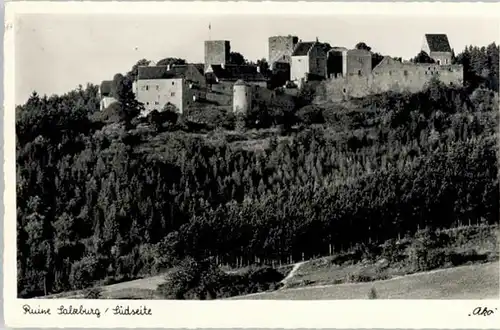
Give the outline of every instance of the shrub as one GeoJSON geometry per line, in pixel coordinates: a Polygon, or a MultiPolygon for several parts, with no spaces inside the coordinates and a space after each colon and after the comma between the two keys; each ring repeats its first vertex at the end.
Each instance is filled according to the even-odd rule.
{"type": "Polygon", "coordinates": [[[349,283],[369,282],[373,281],[372,277],[371,276],[359,273],[351,273],[353,274],[348,274],[346,278],[346,282],[349,283]]]}
{"type": "Polygon", "coordinates": [[[377,299],[377,293],[375,289],[376,288],[371,288],[370,293],[369,291],[368,299],[377,299]]]}
{"type": "Polygon", "coordinates": [[[213,130],[217,128],[234,129],[236,122],[236,117],[232,111],[209,105],[199,105],[188,108],[182,115],[182,121],[190,130],[197,129],[213,130]]]}
{"type": "Polygon", "coordinates": [[[403,245],[396,241],[396,239],[390,239],[383,243],[381,247],[382,251],[381,256],[386,259],[389,263],[394,263],[399,262],[405,259],[405,255],[404,254],[406,246],[403,245]]]}
{"type": "Polygon", "coordinates": [[[341,105],[335,104],[329,104],[328,106],[324,107],[323,107],[321,115],[325,123],[337,125],[341,122],[345,125],[348,125],[346,121],[348,120],[348,118],[345,114],[346,109],[341,105]]]}
{"type": "Polygon", "coordinates": [[[205,299],[209,295],[215,296],[215,286],[224,279],[225,274],[209,261],[203,261],[199,262],[192,258],[187,258],[182,261],[178,267],[167,276],[166,283],[160,285],[158,288],[159,293],[167,299],[205,299]]]}
{"type": "Polygon", "coordinates": [[[87,256],[76,262],[73,263],[70,274],[70,283],[73,289],[81,289],[90,286],[93,282],[97,276],[98,270],[98,260],[93,256],[87,256]]]}
{"type": "Polygon", "coordinates": [[[409,263],[414,271],[424,271],[434,269],[442,266],[447,263],[447,255],[443,248],[443,247],[447,245],[449,241],[449,236],[443,233],[438,234],[434,231],[428,228],[417,231],[412,242],[408,248],[409,263]]]}
{"type": "Polygon", "coordinates": [[[353,263],[358,262],[361,260],[361,256],[351,252],[347,253],[341,253],[337,255],[336,255],[332,258],[331,263],[339,266],[344,265],[348,263],[350,264],[353,263]]]}
{"type": "Polygon", "coordinates": [[[353,246],[352,252],[355,260],[359,261],[366,260],[370,260],[370,261],[374,260],[379,256],[381,252],[381,248],[377,245],[372,243],[359,243],[353,246]]]}
{"type": "Polygon", "coordinates": [[[283,276],[280,272],[273,268],[264,266],[266,267],[252,268],[250,268],[246,274],[248,278],[251,282],[260,283],[278,282],[282,280],[283,276]]]}
{"type": "Polygon", "coordinates": [[[469,249],[461,253],[458,253],[452,252],[447,255],[447,259],[451,265],[456,266],[462,265],[471,262],[484,262],[488,261],[489,257],[487,254],[478,254],[476,250],[474,249],[469,249]]]}
{"type": "Polygon", "coordinates": [[[318,107],[314,105],[308,105],[298,110],[296,114],[298,120],[302,123],[307,125],[314,124],[320,124],[325,122],[325,121],[323,117],[322,110],[318,107]]]}
{"type": "Polygon", "coordinates": [[[148,114],[147,119],[148,123],[152,126],[159,132],[163,131],[164,128],[168,128],[170,129],[176,125],[179,117],[179,113],[175,106],[170,104],[166,104],[163,111],[159,112],[156,110],[154,110],[148,114]]]}
{"type": "Polygon", "coordinates": [[[346,277],[345,282],[349,283],[353,283],[370,282],[388,279],[389,278],[386,272],[384,271],[377,271],[374,273],[368,273],[368,270],[364,269],[366,270],[361,269],[353,273],[348,274],[346,277]]]}
{"type": "Polygon", "coordinates": [[[316,95],[317,89],[317,85],[319,84],[310,82],[303,85],[298,94],[295,102],[297,107],[300,108],[311,104],[313,101],[316,95]]]}
{"type": "Polygon", "coordinates": [[[92,288],[85,290],[84,295],[84,299],[100,299],[102,295],[102,291],[104,291],[100,288],[94,287],[96,288],[92,288]]]}
{"type": "Polygon", "coordinates": [[[427,228],[417,231],[414,237],[414,240],[417,241],[427,248],[438,248],[446,246],[449,242],[449,235],[442,232],[438,233],[435,231],[427,227],[427,228]]]}
{"type": "Polygon", "coordinates": [[[269,290],[276,290],[282,286],[279,282],[285,277],[275,269],[268,267],[254,267],[241,274],[227,274],[221,271],[219,268],[209,261],[197,261],[191,258],[187,258],[168,276],[166,283],[162,284],[158,287],[158,292],[164,297],[168,299],[198,299],[200,300],[222,298],[253,293],[269,290]]]}

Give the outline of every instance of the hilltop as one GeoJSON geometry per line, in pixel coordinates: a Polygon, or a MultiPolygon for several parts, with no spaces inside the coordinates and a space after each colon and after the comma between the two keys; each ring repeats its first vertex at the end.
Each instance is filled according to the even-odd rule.
{"type": "MultiPolygon", "coordinates": [[[[16,114],[18,225],[18,291],[20,297],[40,296],[155,275],[176,267],[185,272],[190,269],[214,277],[194,276],[190,285],[198,289],[197,277],[219,279],[218,265],[234,268],[256,267],[237,278],[238,286],[231,285],[234,277],[223,277],[226,287],[238,287],[232,294],[275,287],[284,276],[275,269],[279,266],[330,255],[341,255],[359,246],[376,246],[389,240],[415,236],[426,227],[430,236],[443,228],[495,224],[498,220],[498,180],[497,157],[498,93],[488,89],[451,86],[434,81],[419,93],[387,92],[348,101],[313,103],[322,90],[303,88],[290,108],[264,102],[241,117],[226,109],[209,106],[180,114],[168,109],[140,118],[133,102],[119,102],[105,111],[99,111],[100,100],[96,86],[88,86],[62,96],[44,97],[33,95],[25,105],[19,107],[16,114]]],[[[191,292],[186,297],[215,297],[207,288],[191,292]]],[[[172,294],[173,288],[167,285],[162,288],[164,295],[172,294]]]]}

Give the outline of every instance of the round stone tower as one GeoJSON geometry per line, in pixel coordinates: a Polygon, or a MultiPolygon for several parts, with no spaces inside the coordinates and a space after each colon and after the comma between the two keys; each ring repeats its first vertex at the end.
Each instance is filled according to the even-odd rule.
{"type": "Polygon", "coordinates": [[[244,114],[248,112],[251,106],[252,98],[252,90],[250,86],[241,79],[234,84],[233,89],[233,112],[236,113],[244,114]]]}

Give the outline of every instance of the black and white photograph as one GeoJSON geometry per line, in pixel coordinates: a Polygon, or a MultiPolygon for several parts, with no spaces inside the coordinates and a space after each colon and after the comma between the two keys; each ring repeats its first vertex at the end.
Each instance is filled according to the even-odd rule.
{"type": "Polygon", "coordinates": [[[7,188],[15,197],[14,210],[15,231],[4,235],[15,252],[16,263],[3,270],[15,273],[18,299],[59,300],[235,300],[431,300],[499,300],[499,193],[498,176],[499,80],[499,18],[494,16],[411,13],[371,15],[364,13],[301,14],[226,12],[168,14],[167,13],[17,13],[12,26],[15,51],[14,82],[5,81],[14,91],[15,128],[3,139],[15,141],[15,173],[4,173],[16,184],[7,188]]]}

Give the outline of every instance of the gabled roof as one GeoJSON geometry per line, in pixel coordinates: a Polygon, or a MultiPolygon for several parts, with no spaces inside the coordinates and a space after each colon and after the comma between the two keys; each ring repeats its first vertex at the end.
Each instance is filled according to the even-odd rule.
{"type": "Polygon", "coordinates": [[[446,34],[426,34],[425,37],[426,40],[428,45],[431,52],[451,52],[451,49],[448,38],[446,34]]]}
{"type": "Polygon", "coordinates": [[[220,80],[232,81],[236,81],[240,79],[249,82],[254,81],[266,81],[266,77],[257,71],[257,67],[250,65],[225,65],[224,68],[220,65],[211,65],[212,72],[208,73],[208,75],[212,74],[213,75],[220,80]]]}
{"type": "Polygon", "coordinates": [[[142,67],[139,67],[138,70],[137,80],[150,79],[169,79],[176,78],[176,73],[170,70],[171,69],[167,66],[146,66],[142,67]]]}
{"type": "Polygon", "coordinates": [[[307,55],[309,51],[313,46],[316,43],[314,42],[299,42],[296,46],[292,54],[292,56],[303,56],[307,55]]]}
{"type": "Polygon", "coordinates": [[[110,80],[103,80],[100,86],[100,92],[102,96],[106,96],[110,94],[112,89],[112,83],[114,83],[110,80]]]}
{"type": "Polygon", "coordinates": [[[189,72],[189,68],[195,68],[198,72],[202,73],[203,72],[197,65],[189,64],[184,65],[164,66],[146,66],[138,68],[138,73],[137,80],[152,79],[171,79],[188,78],[189,72]]]}

